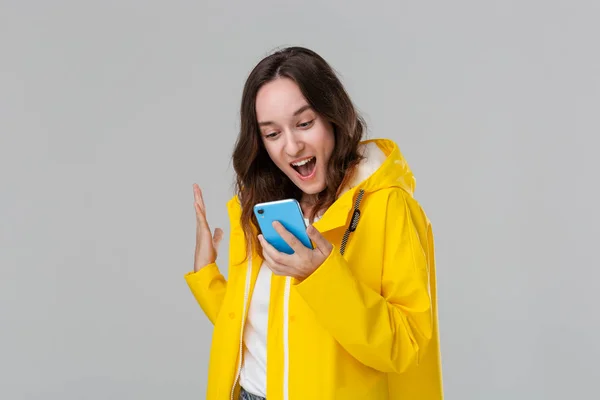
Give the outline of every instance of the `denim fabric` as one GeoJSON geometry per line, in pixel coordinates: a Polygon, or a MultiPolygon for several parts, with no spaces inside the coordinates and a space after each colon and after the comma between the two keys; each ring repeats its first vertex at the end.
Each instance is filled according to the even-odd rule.
{"type": "Polygon", "coordinates": [[[239,400],[267,400],[263,397],[257,396],[253,394],[247,392],[242,388],[241,388],[239,400]]]}

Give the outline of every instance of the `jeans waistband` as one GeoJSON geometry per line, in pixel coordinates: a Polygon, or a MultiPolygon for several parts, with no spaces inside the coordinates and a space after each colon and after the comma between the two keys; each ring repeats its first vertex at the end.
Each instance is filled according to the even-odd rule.
{"type": "Polygon", "coordinates": [[[266,400],[266,398],[252,394],[246,391],[245,391],[242,387],[240,391],[240,395],[239,399],[242,400],[266,400]]]}

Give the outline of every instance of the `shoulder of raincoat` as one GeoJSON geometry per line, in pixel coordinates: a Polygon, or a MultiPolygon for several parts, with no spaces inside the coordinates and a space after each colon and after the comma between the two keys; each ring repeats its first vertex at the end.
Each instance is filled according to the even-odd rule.
{"type": "MultiPolygon", "coordinates": [[[[435,400],[443,398],[438,326],[433,234],[429,220],[414,196],[415,178],[396,144],[388,139],[363,141],[361,150],[365,158],[353,172],[353,176],[336,201],[314,225],[335,248],[314,273],[302,282],[288,277],[272,276],[267,341],[267,396],[268,400],[289,399],[388,399],[435,400]]],[[[208,399],[235,399],[239,390],[238,381],[243,354],[243,332],[249,303],[262,260],[261,255],[247,250],[240,222],[241,211],[238,199],[234,197],[227,203],[231,224],[228,280],[214,263],[184,276],[192,292],[207,316],[215,326],[212,341],[207,394],[208,399]]]]}

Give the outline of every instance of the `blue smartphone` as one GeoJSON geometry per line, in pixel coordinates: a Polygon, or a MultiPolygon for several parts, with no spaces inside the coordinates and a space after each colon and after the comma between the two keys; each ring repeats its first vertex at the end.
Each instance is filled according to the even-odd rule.
{"type": "Polygon", "coordinates": [[[277,232],[272,225],[273,221],[278,221],[306,247],[313,249],[312,243],[306,231],[307,228],[301,208],[297,200],[293,199],[282,200],[262,203],[254,205],[253,210],[264,238],[269,243],[279,251],[288,254],[294,254],[293,250],[277,232]]]}

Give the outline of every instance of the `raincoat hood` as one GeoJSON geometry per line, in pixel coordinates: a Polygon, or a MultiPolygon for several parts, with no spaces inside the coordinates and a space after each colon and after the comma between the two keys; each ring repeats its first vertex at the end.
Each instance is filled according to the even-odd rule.
{"type": "Polygon", "coordinates": [[[367,195],[385,189],[400,188],[412,198],[416,185],[415,178],[400,150],[394,141],[387,139],[373,139],[360,142],[359,151],[364,158],[351,173],[351,177],[344,186],[335,202],[329,207],[323,215],[314,225],[319,231],[326,232],[344,225],[349,226],[354,212],[359,205],[354,203],[361,200],[362,195],[367,195]]]}
{"type": "Polygon", "coordinates": [[[399,187],[408,193],[413,196],[416,185],[416,180],[408,164],[401,153],[400,149],[392,140],[384,139],[373,139],[362,142],[359,148],[359,152],[364,157],[355,170],[349,182],[341,192],[340,197],[347,192],[359,188],[368,193],[374,192],[378,190],[394,187],[399,187]]]}

